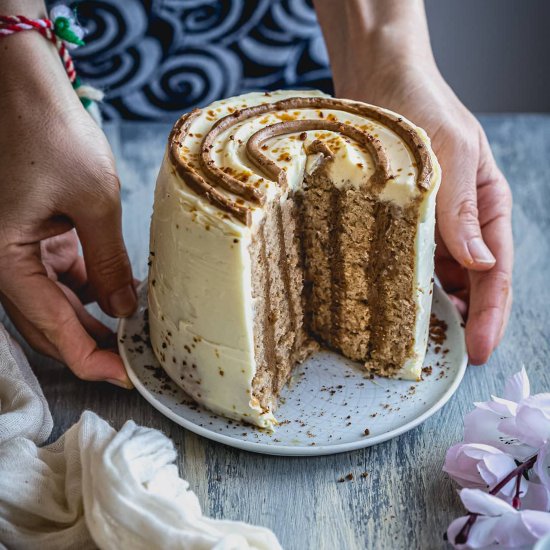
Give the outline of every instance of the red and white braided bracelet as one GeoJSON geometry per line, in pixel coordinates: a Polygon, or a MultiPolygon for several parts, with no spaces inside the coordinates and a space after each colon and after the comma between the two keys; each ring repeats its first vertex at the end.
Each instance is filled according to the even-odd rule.
{"type": "Polygon", "coordinates": [[[68,78],[84,106],[99,123],[100,119],[99,111],[94,102],[101,101],[104,93],[88,85],[83,86],[78,78],[69,49],[83,45],[84,30],[78,25],[74,12],[66,6],[58,5],[50,11],[50,18],[36,19],[31,19],[21,15],[0,15],[0,38],[24,31],[37,31],[54,45],[64,66],[68,78]]]}

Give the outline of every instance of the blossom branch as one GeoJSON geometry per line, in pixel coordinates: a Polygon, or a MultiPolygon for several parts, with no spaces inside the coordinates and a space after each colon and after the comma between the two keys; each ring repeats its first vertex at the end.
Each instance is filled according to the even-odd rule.
{"type": "MultiPolygon", "coordinates": [[[[513,504],[514,508],[519,509],[519,494],[521,477],[523,473],[534,467],[537,458],[536,454],[524,462],[519,465],[499,482],[488,494],[497,495],[503,487],[516,477],[516,494],[513,500],[513,504]]],[[[474,513],[470,513],[467,521],[462,529],[455,538],[455,544],[465,544],[467,541],[469,533],[479,514],[474,513]]]]}
{"type": "Polygon", "coordinates": [[[445,537],[457,548],[492,548],[496,546],[515,548],[531,546],[550,532],[550,392],[532,395],[525,368],[507,380],[502,397],[492,396],[490,400],[476,403],[476,408],[465,417],[463,441],[453,446],[447,451],[444,469],[461,487],[460,497],[469,515],[454,520],[448,527],[445,537]]]}

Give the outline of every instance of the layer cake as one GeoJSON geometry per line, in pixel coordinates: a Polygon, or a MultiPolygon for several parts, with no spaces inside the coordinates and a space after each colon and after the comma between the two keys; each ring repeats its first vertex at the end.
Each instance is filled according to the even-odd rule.
{"type": "Polygon", "coordinates": [[[168,375],[195,400],[217,413],[266,428],[274,427],[278,394],[290,378],[294,367],[322,345],[364,365],[370,373],[419,380],[426,349],[431,303],[434,248],[435,200],[441,172],[425,132],[398,114],[367,104],[334,98],[315,91],[283,91],[267,93],[252,93],[217,102],[182,116],[173,128],[157,182],[151,228],[148,293],[150,333],[154,352],[168,375]]]}

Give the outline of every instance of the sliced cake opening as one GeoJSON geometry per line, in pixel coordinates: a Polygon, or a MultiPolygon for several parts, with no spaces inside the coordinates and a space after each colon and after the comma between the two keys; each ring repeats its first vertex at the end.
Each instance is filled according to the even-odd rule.
{"type": "Polygon", "coordinates": [[[322,168],[305,177],[300,193],[301,241],[304,264],[305,326],[323,344],[340,352],[347,358],[364,363],[369,370],[388,376],[394,375],[402,366],[414,343],[416,305],[413,300],[414,274],[414,247],[418,212],[415,204],[405,209],[380,200],[374,187],[367,183],[345,182],[338,187],[331,179],[329,170],[322,168]]]}
{"type": "Polygon", "coordinates": [[[262,408],[275,410],[279,393],[288,381],[295,366],[321,345],[340,352],[349,359],[363,363],[369,371],[386,376],[396,375],[414,345],[415,304],[412,298],[414,279],[414,249],[417,213],[415,205],[404,209],[379,199],[368,184],[349,182],[336,186],[324,164],[311,174],[306,174],[301,188],[284,201],[274,201],[266,210],[265,217],[255,235],[250,249],[253,267],[252,293],[255,303],[255,348],[257,371],[253,384],[253,394],[262,408]]]}

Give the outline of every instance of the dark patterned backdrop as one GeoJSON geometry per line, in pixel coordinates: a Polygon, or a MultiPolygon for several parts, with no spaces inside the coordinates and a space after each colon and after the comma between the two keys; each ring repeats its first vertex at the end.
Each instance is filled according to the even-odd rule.
{"type": "Polygon", "coordinates": [[[77,3],[80,23],[87,29],[86,46],[74,51],[77,70],[84,81],[102,89],[107,93],[103,109],[105,119],[172,120],[191,107],[205,105],[217,99],[257,89],[300,88],[316,87],[330,92],[332,87],[325,46],[310,0],[84,0],[77,3]]]}

